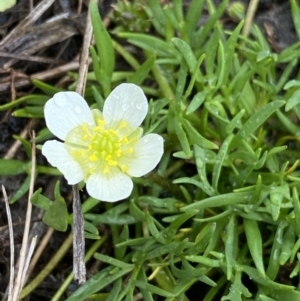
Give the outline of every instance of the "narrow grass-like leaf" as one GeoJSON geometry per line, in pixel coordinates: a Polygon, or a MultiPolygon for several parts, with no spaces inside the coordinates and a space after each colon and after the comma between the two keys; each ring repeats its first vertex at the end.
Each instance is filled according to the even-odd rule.
{"type": "Polygon", "coordinates": [[[28,170],[29,166],[29,163],[27,162],[23,162],[19,160],[11,159],[0,159],[0,175],[3,176],[11,176],[18,175],[24,173],[28,170]]]}
{"type": "Polygon", "coordinates": [[[296,188],[297,187],[293,187],[292,193],[292,197],[293,205],[295,216],[295,227],[296,233],[299,237],[300,233],[300,205],[298,192],[296,188]]]}
{"type": "Polygon", "coordinates": [[[150,51],[151,54],[157,54],[158,56],[167,57],[179,58],[179,53],[171,43],[168,43],[156,37],[144,34],[123,32],[118,34],[119,37],[122,38],[128,39],[129,42],[143,49],[150,51]]]}
{"type": "Polygon", "coordinates": [[[235,135],[231,134],[225,140],[220,148],[220,149],[217,155],[213,169],[212,178],[212,186],[215,190],[216,192],[218,189],[218,184],[222,166],[226,155],[228,151],[229,146],[234,136],[235,135]]]}
{"type": "MultiPolygon", "coordinates": [[[[203,227],[202,227],[200,231],[195,238],[195,242],[193,246],[189,247],[185,252],[185,254],[190,255],[200,254],[204,252],[208,247],[209,244],[214,236],[216,232],[217,225],[213,222],[209,222],[203,227]]],[[[208,253],[205,253],[204,256],[207,256],[208,253]]]]}
{"type": "Polygon", "coordinates": [[[113,41],[113,45],[115,49],[125,60],[132,68],[136,70],[139,69],[140,65],[140,64],[136,58],[127,50],[121,45],[115,41],[113,41]]]}
{"type": "Polygon", "coordinates": [[[29,174],[25,179],[22,184],[16,191],[11,198],[10,197],[9,203],[12,204],[17,201],[28,192],[30,184],[31,178],[31,177],[29,174]]]}
{"type": "Polygon", "coordinates": [[[176,47],[179,51],[185,60],[190,70],[191,75],[192,74],[195,72],[196,72],[196,79],[198,82],[202,82],[203,81],[201,72],[200,71],[198,68],[195,70],[195,66],[197,66],[197,60],[189,44],[184,41],[181,39],[177,38],[173,38],[171,41],[176,47]]]}
{"type": "Polygon", "coordinates": [[[296,33],[297,33],[298,39],[300,39],[300,8],[296,0],[290,0],[290,1],[292,16],[293,21],[296,33]]]}
{"type": "MultiPolygon", "coordinates": [[[[225,0],[221,2],[216,11],[209,19],[204,26],[197,31],[194,36],[194,43],[195,47],[199,49],[207,38],[209,34],[213,27],[217,24],[218,20],[225,10],[227,6],[229,0],[225,0]]],[[[196,1],[198,0],[194,0],[196,1]]]]}
{"type": "Polygon", "coordinates": [[[58,92],[61,92],[62,90],[62,89],[55,87],[51,85],[45,83],[41,81],[36,79],[33,79],[31,80],[33,85],[44,92],[44,93],[49,95],[51,96],[58,92]]]}
{"type": "Polygon", "coordinates": [[[223,76],[223,80],[219,82],[220,85],[225,84],[225,83],[228,79],[228,75],[229,75],[232,69],[232,62],[235,51],[236,46],[238,37],[239,37],[240,32],[244,24],[244,21],[241,21],[230,36],[230,37],[227,42],[226,42],[224,51],[225,53],[225,59],[224,57],[225,63],[223,76]]]}
{"type": "Polygon", "coordinates": [[[187,116],[188,115],[192,113],[198,109],[204,102],[206,97],[207,97],[207,91],[204,90],[204,91],[199,92],[196,94],[194,96],[186,111],[187,116]]]}
{"type": "Polygon", "coordinates": [[[163,236],[166,238],[168,242],[171,242],[175,235],[181,225],[192,217],[199,212],[196,210],[191,210],[180,215],[173,221],[171,223],[167,229],[163,231],[163,236]]]}
{"type": "Polygon", "coordinates": [[[245,110],[243,108],[241,111],[237,113],[227,126],[226,125],[225,131],[228,135],[232,133],[235,128],[240,129],[242,125],[242,124],[241,120],[244,114],[245,114],[245,110]]]}
{"type": "Polygon", "coordinates": [[[132,215],[128,214],[121,214],[115,217],[114,217],[107,215],[101,214],[97,214],[87,213],[86,215],[85,213],[85,218],[91,221],[96,225],[103,224],[115,225],[119,225],[132,224],[136,222],[135,218],[132,215]]]}
{"type": "Polygon", "coordinates": [[[98,56],[100,60],[100,64],[101,80],[99,83],[102,87],[104,92],[104,96],[107,97],[111,90],[111,80],[115,64],[115,58],[113,44],[111,39],[102,21],[98,10],[98,6],[96,1],[92,1],[90,5],[90,10],[93,29],[97,51],[98,56]]]}
{"type": "Polygon", "coordinates": [[[194,145],[194,154],[196,161],[196,165],[197,171],[201,181],[204,185],[207,191],[209,191],[209,194],[207,195],[214,195],[215,193],[214,189],[211,186],[208,180],[207,181],[206,164],[206,154],[205,150],[200,147],[196,145],[194,145]]]}
{"type": "Polygon", "coordinates": [[[12,114],[12,115],[16,117],[29,118],[43,118],[44,116],[44,112],[43,107],[35,106],[36,107],[30,106],[28,106],[23,109],[19,109],[14,111],[12,114]]]}
{"type": "Polygon", "coordinates": [[[181,120],[184,128],[186,132],[192,141],[192,144],[195,144],[206,149],[218,149],[218,146],[214,143],[203,137],[187,119],[183,118],[181,120]]]}
{"type": "Polygon", "coordinates": [[[165,239],[161,234],[161,233],[158,229],[156,225],[153,217],[148,213],[146,215],[146,222],[149,230],[152,235],[155,239],[163,244],[167,243],[166,242],[165,239]]]}
{"type": "Polygon", "coordinates": [[[191,152],[189,141],[188,142],[187,136],[184,130],[183,129],[182,124],[181,124],[179,119],[175,117],[174,124],[176,134],[178,138],[179,142],[181,145],[182,149],[186,155],[187,157],[191,157],[192,153],[191,152]]]}
{"type": "Polygon", "coordinates": [[[284,265],[289,259],[292,254],[293,247],[295,244],[296,237],[294,228],[291,224],[287,229],[283,237],[281,252],[279,258],[279,263],[280,265],[284,265]]]}
{"type": "Polygon", "coordinates": [[[134,266],[131,264],[126,263],[122,261],[116,259],[112,257],[99,253],[95,253],[94,257],[98,260],[102,262],[104,262],[116,267],[118,267],[122,269],[132,269],[134,266]]]}
{"type": "Polygon", "coordinates": [[[128,81],[137,85],[140,85],[147,77],[152,68],[155,61],[156,57],[155,55],[150,55],[147,59],[136,71],[133,75],[128,78],[128,81]]]}
{"type": "Polygon", "coordinates": [[[118,279],[131,272],[133,268],[133,267],[122,269],[115,270],[114,273],[109,273],[113,270],[109,267],[102,270],[92,277],[84,284],[79,287],[72,295],[65,300],[66,301],[82,301],[87,299],[92,294],[100,291],[104,288],[118,280],[118,279]]]}
{"type": "Polygon", "coordinates": [[[178,72],[178,76],[176,88],[175,98],[176,102],[180,102],[183,101],[183,96],[186,83],[187,79],[187,75],[188,67],[185,61],[183,59],[180,65],[180,68],[178,72]]]}
{"type": "Polygon", "coordinates": [[[166,23],[165,19],[165,15],[164,14],[161,6],[159,1],[157,0],[149,0],[148,3],[148,5],[151,10],[153,14],[153,17],[157,20],[161,27],[161,28],[165,28],[165,23],[166,23]]]}
{"type": "Polygon", "coordinates": [[[251,220],[246,218],[245,220],[244,218],[244,227],[248,245],[253,261],[259,273],[264,277],[265,277],[265,273],[263,260],[263,256],[262,241],[261,233],[258,226],[257,222],[255,220],[251,220]]]}
{"type": "Polygon", "coordinates": [[[92,46],[90,46],[90,51],[92,59],[93,68],[93,72],[95,77],[99,84],[101,83],[102,75],[101,71],[99,58],[97,53],[94,47],[92,46]]]}
{"type": "Polygon", "coordinates": [[[178,22],[180,27],[183,25],[184,20],[183,9],[183,5],[182,0],[174,0],[173,3],[173,7],[175,16],[178,22]]]}
{"type": "Polygon", "coordinates": [[[218,47],[220,43],[220,39],[219,30],[215,29],[209,40],[206,45],[206,49],[207,49],[206,53],[205,62],[205,67],[207,75],[211,75],[215,73],[214,72],[216,64],[216,56],[218,47]]]}
{"type": "MultiPolygon", "coordinates": [[[[242,268],[245,273],[252,279],[256,282],[263,285],[263,286],[268,287],[272,290],[272,289],[280,291],[282,290],[285,293],[292,291],[294,288],[293,286],[289,285],[282,284],[271,281],[268,277],[264,277],[258,270],[253,267],[243,265],[242,268]]],[[[279,299],[277,300],[281,300],[283,299],[279,299]]]]}
{"type": "Polygon", "coordinates": [[[200,263],[210,267],[220,267],[220,262],[221,261],[212,259],[202,256],[192,255],[188,255],[184,257],[188,260],[188,261],[200,263]]]}
{"type": "Polygon", "coordinates": [[[30,142],[24,138],[20,136],[16,135],[13,135],[13,138],[21,142],[23,146],[25,151],[28,158],[29,159],[31,159],[32,155],[32,146],[30,142]]]}
{"type": "Polygon", "coordinates": [[[235,216],[233,213],[230,218],[226,228],[225,245],[225,253],[226,263],[227,279],[230,280],[232,276],[234,266],[236,262],[237,252],[238,236],[236,224],[235,216]]]}
{"type": "Polygon", "coordinates": [[[174,11],[171,6],[167,4],[163,7],[163,11],[166,17],[166,18],[173,28],[175,30],[180,31],[180,25],[178,21],[174,12],[174,11]]]}
{"type": "MultiPolygon", "coordinates": [[[[147,290],[140,287],[140,290],[143,297],[143,300],[148,301],[154,301],[153,297],[151,292],[147,290]]],[[[144,281],[142,282],[147,282],[148,280],[146,275],[145,268],[142,267],[138,275],[137,280],[144,281]]]]}
{"type": "Polygon", "coordinates": [[[84,224],[84,230],[90,233],[90,234],[99,235],[99,231],[98,230],[94,225],[87,221],[85,221],[84,224]]]}
{"type": "Polygon", "coordinates": [[[173,183],[176,184],[190,184],[195,186],[199,188],[205,193],[210,196],[212,196],[214,194],[212,190],[201,182],[198,181],[192,178],[186,177],[182,177],[184,178],[179,178],[174,180],[173,183]]]}
{"type": "Polygon", "coordinates": [[[193,45],[194,41],[194,33],[197,27],[200,17],[202,13],[203,7],[205,1],[203,0],[194,0],[189,4],[189,8],[185,19],[185,23],[184,30],[186,34],[187,36],[188,34],[190,44],[193,45]]]}
{"type": "Polygon", "coordinates": [[[276,100],[264,106],[246,121],[246,122],[241,128],[238,133],[236,137],[240,136],[241,137],[248,137],[259,127],[271,116],[274,112],[285,104],[285,101],[280,100],[276,100]]]}
{"type": "Polygon", "coordinates": [[[294,107],[298,105],[300,102],[300,89],[298,90],[296,90],[289,99],[288,99],[286,103],[285,110],[286,112],[290,110],[294,107]]]}
{"type": "Polygon", "coordinates": [[[286,129],[288,131],[292,134],[296,136],[299,136],[300,134],[300,127],[299,127],[295,124],[286,116],[279,110],[278,111],[277,109],[276,114],[278,118],[286,129]]]}
{"type": "Polygon", "coordinates": [[[216,87],[216,89],[217,89],[223,85],[225,80],[225,69],[226,61],[225,56],[226,56],[225,52],[225,48],[222,40],[219,40],[219,45],[217,54],[218,60],[217,68],[216,73],[218,80],[216,87]]]}
{"type": "Polygon", "coordinates": [[[219,207],[237,204],[249,203],[251,200],[253,194],[252,190],[247,192],[243,192],[229,193],[210,197],[202,200],[196,201],[192,204],[186,206],[180,209],[180,210],[185,212],[186,211],[193,209],[199,209],[197,210],[209,208],[219,207]]]}
{"type": "Polygon", "coordinates": [[[118,296],[121,291],[122,287],[122,279],[120,278],[115,281],[111,290],[105,301],[116,301],[118,296]]]}
{"type": "Polygon", "coordinates": [[[281,252],[283,237],[284,228],[289,224],[285,221],[281,221],[278,225],[276,231],[273,241],[273,243],[270,256],[269,257],[269,261],[268,266],[266,271],[266,275],[273,281],[276,277],[278,273],[280,267],[279,262],[279,256],[281,252]]]}
{"type": "Polygon", "coordinates": [[[174,295],[173,294],[162,289],[156,286],[150,284],[146,282],[138,280],[136,280],[135,283],[136,286],[140,288],[148,291],[154,294],[165,297],[174,297],[174,295]]]}

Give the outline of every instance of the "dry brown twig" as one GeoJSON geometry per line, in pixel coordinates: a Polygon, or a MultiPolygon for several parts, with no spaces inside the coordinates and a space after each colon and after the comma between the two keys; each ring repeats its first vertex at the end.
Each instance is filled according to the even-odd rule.
{"type": "Polygon", "coordinates": [[[242,35],[246,37],[249,35],[250,31],[253,21],[255,14],[256,13],[259,2],[259,0],[251,0],[248,7],[245,20],[244,26],[242,31],[242,35]]]}
{"type": "MultiPolygon", "coordinates": [[[[22,144],[19,140],[15,140],[15,141],[11,146],[4,156],[4,159],[10,159],[14,157],[17,151],[22,144]]],[[[36,119],[33,119],[29,121],[29,122],[20,134],[20,137],[25,138],[23,139],[27,138],[28,134],[35,126],[38,122],[36,119]]]]}
{"type": "MultiPolygon", "coordinates": [[[[29,191],[28,198],[26,216],[26,221],[24,229],[23,238],[19,259],[19,263],[18,272],[14,282],[13,288],[13,292],[12,296],[11,301],[18,301],[24,280],[26,272],[26,264],[28,268],[28,263],[30,259],[30,254],[28,251],[28,240],[31,221],[31,215],[32,209],[31,198],[33,194],[34,187],[35,173],[36,158],[35,139],[35,134],[33,130],[32,135],[32,154],[31,171],[31,175],[29,191]]],[[[33,248],[31,244],[30,252],[33,248]]]]}
{"type": "MultiPolygon", "coordinates": [[[[73,231],[74,235],[73,244],[73,268],[74,278],[81,284],[86,281],[86,270],[84,258],[85,254],[84,224],[84,220],[81,205],[79,193],[77,184],[72,187],[73,195],[73,231]]],[[[77,82],[76,92],[83,96],[84,94],[89,63],[89,49],[92,38],[92,26],[91,22],[90,13],[88,13],[87,18],[86,27],[80,62],[78,84],[77,82]]]]}
{"type": "MultiPolygon", "coordinates": [[[[32,79],[37,79],[43,81],[47,81],[47,80],[55,78],[69,71],[77,70],[79,67],[79,62],[75,61],[74,61],[49,70],[44,71],[36,73],[26,78],[22,78],[17,80],[15,80],[14,87],[17,88],[21,88],[26,87],[32,85],[31,80],[32,79]]],[[[0,92],[6,91],[10,89],[11,83],[10,79],[6,82],[0,83],[0,92]]]]}
{"type": "Polygon", "coordinates": [[[12,296],[14,283],[14,258],[14,241],[13,230],[12,221],[10,209],[8,199],[5,188],[2,184],[2,191],[4,198],[6,209],[7,214],[9,231],[10,245],[10,278],[8,288],[8,301],[10,301],[12,300],[12,296]]]}

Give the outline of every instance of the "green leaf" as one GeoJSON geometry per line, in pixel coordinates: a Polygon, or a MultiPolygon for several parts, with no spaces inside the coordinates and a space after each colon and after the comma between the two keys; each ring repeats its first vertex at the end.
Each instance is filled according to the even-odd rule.
{"type": "Polygon", "coordinates": [[[26,106],[25,108],[16,110],[11,114],[16,117],[34,118],[43,118],[44,116],[44,111],[43,107],[39,106],[26,106]]]}
{"type": "Polygon", "coordinates": [[[244,218],[244,227],[248,245],[253,261],[259,273],[264,277],[265,277],[265,273],[263,260],[263,256],[262,239],[260,231],[257,223],[255,220],[251,220],[246,218],[244,218]]]}
{"type": "Polygon", "coordinates": [[[281,122],[287,131],[296,136],[299,136],[300,134],[300,127],[295,124],[284,114],[279,110],[278,111],[277,109],[276,114],[278,118],[281,122]]]}
{"type": "Polygon", "coordinates": [[[251,116],[241,128],[237,134],[236,138],[240,137],[247,138],[271,116],[274,112],[285,104],[285,101],[280,100],[276,100],[272,102],[267,104],[251,116]]]}
{"type": "Polygon", "coordinates": [[[156,56],[154,55],[150,55],[147,59],[136,71],[133,75],[128,78],[128,82],[134,83],[134,84],[138,85],[142,84],[149,74],[155,62],[156,56]]]}
{"type": "Polygon", "coordinates": [[[111,80],[114,69],[115,63],[115,57],[113,45],[112,41],[103,23],[98,10],[98,6],[96,1],[91,1],[90,6],[90,10],[93,29],[97,51],[98,56],[100,61],[100,66],[101,80],[99,83],[102,87],[104,92],[104,96],[107,97],[111,90],[111,80]]]}
{"type": "Polygon", "coordinates": [[[205,1],[203,0],[193,0],[189,5],[188,11],[185,19],[184,30],[189,37],[189,41],[191,45],[192,45],[194,41],[193,40],[194,33],[198,24],[200,17],[202,13],[203,7],[205,1]]]}
{"type": "Polygon", "coordinates": [[[17,190],[11,198],[10,197],[9,203],[12,204],[18,200],[28,192],[30,184],[31,179],[31,175],[28,175],[25,179],[22,184],[17,190]]]}
{"type": "Polygon", "coordinates": [[[90,278],[87,282],[82,285],[77,289],[73,293],[70,297],[69,297],[64,301],[82,301],[88,299],[90,295],[99,291],[111,284],[115,283],[115,281],[116,281],[133,270],[133,265],[132,267],[124,269],[119,269],[117,268],[112,274],[112,268],[110,267],[104,269],[99,272],[90,278]]]}
{"type": "Polygon", "coordinates": [[[207,49],[206,53],[205,62],[205,67],[207,75],[214,75],[214,71],[216,66],[216,57],[218,48],[220,41],[220,34],[219,30],[215,29],[214,30],[214,31],[210,37],[206,45],[206,49],[207,49]]]}
{"type": "Polygon", "coordinates": [[[210,33],[213,27],[218,25],[218,20],[224,12],[226,8],[229,1],[230,0],[223,0],[218,7],[215,13],[211,16],[210,17],[203,27],[202,27],[195,33],[193,37],[194,41],[193,43],[196,49],[200,49],[210,33]]]}
{"type": "MultiPolygon", "coordinates": [[[[270,280],[268,277],[262,275],[258,270],[253,267],[243,265],[242,268],[242,269],[251,279],[257,283],[269,288],[271,290],[269,291],[276,290],[275,293],[277,293],[280,291],[282,291],[284,293],[293,292],[294,287],[289,285],[280,284],[270,280]]],[[[281,298],[277,300],[283,300],[281,298]]]]}
{"type": "Polygon", "coordinates": [[[296,235],[294,228],[291,224],[287,229],[283,237],[282,246],[281,252],[279,258],[279,263],[280,265],[284,265],[289,259],[292,254],[293,246],[295,245],[296,235]]]}
{"type": "Polygon", "coordinates": [[[208,92],[204,90],[204,91],[199,92],[194,95],[186,111],[187,116],[188,115],[196,111],[204,102],[207,96],[208,92]]]}
{"type": "Polygon", "coordinates": [[[180,209],[182,211],[188,211],[192,209],[198,209],[198,210],[202,209],[218,207],[226,206],[230,205],[248,203],[251,201],[253,193],[252,191],[249,191],[245,192],[241,192],[229,193],[210,197],[202,200],[196,201],[192,204],[186,206],[180,209]]]}
{"type": "Polygon", "coordinates": [[[199,63],[194,54],[189,44],[184,41],[181,39],[177,38],[173,38],[171,41],[176,47],[179,51],[185,60],[189,68],[191,74],[194,74],[194,72],[196,73],[195,80],[199,82],[203,82],[202,74],[198,68],[195,71],[195,65],[196,67],[199,63]]]}
{"type": "Polygon", "coordinates": [[[296,90],[289,99],[288,99],[286,103],[285,110],[286,112],[290,110],[294,107],[298,105],[300,102],[300,89],[298,90],[296,90]]]}
{"type": "MultiPolygon", "coordinates": [[[[32,80],[33,85],[44,92],[44,93],[49,95],[52,96],[56,93],[63,91],[62,89],[52,86],[36,79],[32,79],[31,82],[32,80]]],[[[44,99],[42,98],[46,96],[41,96],[41,99],[44,99]]]]}
{"type": "Polygon", "coordinates": [[[162,289],[156,286],[150,284],[146,282],[138,280],[136,280],[135,283],[136,286],[140,288],[148,291],[154,294],[165,297],[174,297],[174,295],[173,294],[162,289]]]}
{"type": "Polygon", "coordinates": [[[300,8],[296,0],[290,0],[290,1],[292,16],[293,21],[294,25],[298,38],[299,40],[300,38],[300,8]]]}
{"type": "MultiPolygon", "coordinates": [[[[128,225],[124,225],[122,230],[119,236],[116,241],[116,244],[119,243],[130,240],[129,239],[129,230],[128,225]]],[[[116,259],[122,260],[126,253],[127,248],[126,246],[123,246],[115,248],[115,255],[116,259]]]]}
{"type": "Polygon", "coordinates": [[[27,140],[21,137],[22,136],[13,135],[13,137],[17,140],[19,140],[22,144],[25,150],[26,154],[29,160],[30,158],[31,160],[32,152],[32,148],[31,143],[27,140]]]}
{"type": "Polygon", "coordinates": [[[266,271],[266,275],[272,280],[274,280],[277,276],[280,267],[279,262],[279,255],[281,252],[283,237],[284,228],[288,226],[288,223],[285,221],[280,221],[277,227],[275,235],[273,241],[273,243],[270,256],[269,257],[269,261],[268,266],[266,271]]]}
{"type": "Polygon", "coordinates": [[[175,132],[178,138],[178,140],[181,145],[182,149],[188,158],[189,158],[193,155],[192,154],[190,147],[190,144],[187,138],[187,136],[178,117],[176,116],[175,115],[174,122],[175,132]]]}
{"type": "Polygon", "coordinates": [[[0,159],[0,176],[12,176],[22,174],[27,172],[29,168],[29,165],[30,163],[17,160],[13,159],[0,159]]]}
{"type": "Polygon", "coordinates": [[[95,253],[94,257],[98,260],[102,262],[104,262],[110,265],[123,269],[131,269],[135,266],[134,265],[126,263],[122,261],[116,259],[112,257],[99,253],[95,253]]]}
{"type": "Polygon", "coordinates": [[[118,34],[119,37],[128,39],[129,42],[145,50],[149,51],[152,55],[154,54],[158,56],[158,57],[162,57],[173,58],[179,61],[179,53],[171,43],[168,43],[156,37],[150,35],[135,33],[131,33],[123,32],[118,34]]]}
{"type": "Polygon", "coordinates": [[[192,141],[192,144],[195,144],[206,149],[218,149],[218,146],[214,143],[203,137],[187,119],[183,118],[179,120],[181,121],[186,132],[192,141]]]}
{"type": "Polygon", "coordinates": [[[50,227],[54,228],[55,230],[64,232],[67,230],[68,222],[68,212],[66,203],[64,199],[60,197],[52,202],[49,207],[45,213],[43,217],[43,222],[50,227]]]}
{"type": "Polygon", "coordinates": [[[98,230],[94,225],[89,222],[85,221],[84,224],[84,230],[90,233],[90,234],[99,235],[99,231],[98,230]]]}
{"type": "Polygon", "coordinates": [[[227,280],[231,279],[233,273],[233,269],[236,262],[237,257],[238,245],[238,235],[235,216],[236,215],[232,214],[226,228],[225,241],[225,254],[226,262],[227,280]]]}
{"type": "Polygon", "coordinates": [[[232,134],[228,136],[223,143],[217,155],[213,169],[212,178],[212,186],[216,192],[218,189],[218,184],[222,166],[226,155],[227,155],[228,149],[231,142],[234,136],[233,134],[232,134]]]}

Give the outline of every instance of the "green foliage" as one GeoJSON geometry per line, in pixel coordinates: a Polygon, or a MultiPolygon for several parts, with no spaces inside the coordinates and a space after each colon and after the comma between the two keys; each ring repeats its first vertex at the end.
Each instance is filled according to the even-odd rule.
{"type": "MultiPolygon", "coordinates": [[[[220,19],[227,7],[228,1],[223,1],[217,8],[212,1],[193,0],[184,11],[182,0],[174,0],[162,7],[159,0],[146,1],[119,1],[112,16],[115,27],[111,38],[101,20],[96,3],[91,4],[91,13],[97,48],[90,47],[94,70],[89,73],[85,96],[91,105],[102,109],[105,98],[114,86],[122,82],[132,82],[141,86],[149,98],[149,111],[144,124],[144,133],[157,132],[165,138],[165,153],[156,171],[143,178],[134,179],[135,187],[130,199],[117,203],[104,205],[89,197],[83,204],[86,238],[99,239],[98,229],[104,224],[110,228],[111,241],[115,248],[109,254],[97,253],[95,259],[105,263],[104,267],[76,290],[67,300],[133,300],[137,298],[145,300],[194,300],[190,297],[192,288],[202,286],[197,298],[205,301],[228,300],[236,301],[253,300],[264,301],[299,300],[300,243],[299,162],[300,75],[298,69],[300,53],[300,42],[278,53],[274,53],[261,30],[253,24],[250,39],[241,35],[243,20],[231,31],[225,30],[220,19]],[[205,6],[209,13],[204,26],[197,26],[205,6]],[[115,71],[115,56],[128,67],[124,70],[115,71]]],[[[48,199],[38,190],[31,199],[33,203],[45,211],[44,222],[64,232],[73,219],[57,189],[54,201],[48,199]]],[[[1,106],[0,110],[14,109],[14,116],[41,117],[43,105],[49,96],[31,95],[1,106]]],[[[11,160],[0,160],[0,175],[15,175],[28,172],[30,163],[11,160]]],[[[295,31],[299,35],[299,6],[296,1],[290,0],[295,31]]],[[[37,165],[37,174],[60,175],[55,169],[37,165]]],[[[39,82],[33,83],[46,94],[52,95],[57,89],[39,82]]],[[[51,137],[50,131],[42,130],[36,137],[40,144],[51,137]]],[[[28,187],[28,177],[13,199],[17,200],[28,187]]],[[[243,16],[243,7],[238,6],[231,13],[239,19],[243,16]]],[[[30,157],[30,145],[18,137],[21,142],[30,157]]]]}

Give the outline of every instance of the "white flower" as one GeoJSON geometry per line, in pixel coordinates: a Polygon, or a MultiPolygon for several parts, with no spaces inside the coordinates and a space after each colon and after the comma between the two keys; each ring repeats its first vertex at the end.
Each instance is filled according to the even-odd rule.
{"type": "Polygon", "coordinates": [[[130,195],[133,185],[131,178],[143,176],[155,168],[163,154],[163,138],[156,134],[149,134],[142,137],[143,130],[139,127],[146,116],[148,109],[148,102],[141,88],[133,84],[121,84],[111,92],[104,104],[103,113],[96,109],[91,111],[86,102],[80,95],[74,92],[59,92],[47,102],[44,109],[46,124],[50,131],[65,143],[54,140],[48,141],[42,146],[42,152],[52,166],[57,167],[65,177],[70,185],[85,181],[88,193],[93,197],[102,201],[113,202],[126,198],[130,195]]]}

